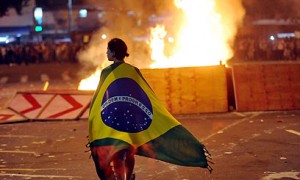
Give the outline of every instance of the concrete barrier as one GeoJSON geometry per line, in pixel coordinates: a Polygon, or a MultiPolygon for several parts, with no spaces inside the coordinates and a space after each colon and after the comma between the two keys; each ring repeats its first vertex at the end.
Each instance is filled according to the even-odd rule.
{"type": "Polygon", "coordinates": [[[228,110],[227,88],[226,73],[226,68],[222,64],[217,66],[190,67],[180,68],[154,69],[142,69],[141,71],[145,78],[159,98],[170,112],[174,114],[206,113],[213,112],[227,112],[228,110]]]}
{"type": "MultiPolygon", "coordinates": [[[[141,71],[147,81],[163,103],[170,112],[174,114],[207,113],[205,112],[224,112],[228,111],[227,98],[226,71],[225,66],[209,66],[205,67],[172,68],[164,69],[142,69],[141,71]]],[[[7,107],[22,116],[30,120],[65,120],[88,119],[89,107],[94,91],[64,90],[49,90],[47,91],[29,91],[17,92],[13,99],[9,103],[7,107]]]]}
{"type": "Polygon", "coordinates": [[[252,63],[234,64],[232,68],[233,72],[233,81],[235,94],[236,106],[236,111],[254,111],[277,110],[293,110],[300,109],[300,62],[266,62],[262,63],[252,63]]]}

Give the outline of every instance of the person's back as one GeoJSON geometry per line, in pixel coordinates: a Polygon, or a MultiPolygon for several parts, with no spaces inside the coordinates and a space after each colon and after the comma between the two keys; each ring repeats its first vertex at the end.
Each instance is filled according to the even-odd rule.
{"type": "Polygon", "coordinates": [[[126,43],[117,37],[108,42],[107,55],[108,60],[114,63],[107,67],[101,72],[100,80],[91,103],[88,121],[89,129],[89,143],[91,152],[97,173],[100,179],[110,179],[127,180],[136,178],[133,172],[135,162],[134,155],[138,155],[156,159],[177,165],[207,168],[210,172],[212,169],[208,164],[207,157],[210,155],[203,144],[202,144],[168,112],[144,78],[137,67],[124,62],[124,58],[128,56],[126,43]]]}
{"type": "MultiPolygon", "coordinates": [[[[105,145],[99,146],[94,142],[90,144],[91,148],[91,152],[96,168],[97,173],[100,179],[116,179],[125,180],[134,179],[133,171],[135,162],[134,157],[135,152],[133,148],[129,146],[128,147],[124,147],[120,150],[118,150],[113,154],[109,154],[114,147],[105,145]]],[[[100,81],[98,86],[102,85],[104,79],[118,66],[122,63],[124,63],[124,58],[129,55],[127,52],[127,47],[125,43],[120,39],[115,38],[111,40],[108,44],[107,53],[107,57],[109,61],[115,62],[101,71],[100,81]]],[[[94,94],[97,96],[98,91],[94,94]]]]}

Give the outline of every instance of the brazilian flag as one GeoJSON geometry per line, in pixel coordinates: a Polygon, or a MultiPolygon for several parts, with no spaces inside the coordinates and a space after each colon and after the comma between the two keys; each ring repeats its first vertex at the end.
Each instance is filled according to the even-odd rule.
{"type": "Polygon", "coordinates": [[[130,148],[135,149],[137,155],[145,156],[174,164],[185,166],[201,167],[211,169],[208,163],[209,154],[204,146],[186,129],[176,120],[160,102],[137,68],[126,63],[115,63],[103,70],[98,87],[94,95],[91,105],[89,119],[89,140],[91,146],[111,146],[111,155],[120,150],[130,148]]]}

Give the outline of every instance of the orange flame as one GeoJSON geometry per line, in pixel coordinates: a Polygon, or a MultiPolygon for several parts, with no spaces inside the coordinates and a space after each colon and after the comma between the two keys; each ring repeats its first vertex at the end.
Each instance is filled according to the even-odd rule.
{"type": "Polygon", "coordinates": [[[94,90],[96,89],[99,82],[101,71],[100,69],[97,69],[96,72],[87,78],[80,81],[78,88],[80,90],[94,90]]]}
{"type": "Polygon", "coordinates": [[[226,64],[226,60],[232,56],[232,52],[230,47],[228,44],[228,40],[232,38],[232,34],[225,34],[224,28],[222,25],[222,16],[215,11],[215,0],[203,0],[199,1],[191,0],[175,0],[175,5],[184,12],[185,16],[182,22],[184,28],[175,35],[175,53],[167,57],[163,54],[164,42],[167,33],[165,30],[163,25],[158,25],[154,28],[151,29],[151,35],[150,46],[152,49],[152,60],[155,62],[149,66],[152,68],[175,67],[197,66],[214,65],[218,65],[221,60],[223,64],[226,64]]]}
{"type": "MultiPolygon", "coordinates": [[[[171,51],[165,49],[165,40],[168,34],[165,26],[161,24],[151,29],[151,35],[148,43],[152,51],[151,56],[153,62],[149,68],[187,67],[190,66],[206,66],[211,65],[226,64],[226,61],[231,58],[233,53],[228,42],[233,39],[236,32],[235,25],[231,23],[228,24],[227,20],[220,15],[216,10],[216,0],[174,0],[175,5],[183,12],[184,16],[180,23],[182,28],[176,32],[170,42],[174,45],[171,51]],[[172,54],[167,56],[163,53],[166,52],[175,52],[172,54]]],[[[83,79],[78,88],[82,90],[89,90],[96,89],[100,76],[100,70],[98,69],[95,73],[86,79],[83,79]]]]}

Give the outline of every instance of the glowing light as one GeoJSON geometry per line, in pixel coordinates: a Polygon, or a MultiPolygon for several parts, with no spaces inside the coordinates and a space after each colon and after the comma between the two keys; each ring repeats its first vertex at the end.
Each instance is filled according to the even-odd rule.
{"type": "Polygon", "coordinates": [[[85,9],[80,9],[79,12],[79,17],[84,18],[88,17],[87,16],[87,10],[85,9]]]}
{"type": "Polygon", "coordinates": [[[37,32],[41,32],[43,30],[42,26],[38,25],[36,26],[35,27],[35,31],[37,32]]]}
{"type": "Polygon", "coordinates": [[[106,34],[102,34],[101,37],[102,39],[106,39],[107,37],[107,35],[106,34]]]}
{"type": "Polygon", "coordinates": [[[8,38],[8,36],[2,37],[0,35],[0,42],[6,42],[6,41],[8,38]]]}
{"type": "Polygon", "coordinates": [[[46,81],[43,88],[43,91],[46,91],[48,89],[49,85],[49,81],[46,81]]]}
{"type": "Polygon", "coordinates": [[[40,7],[36,7],[34,10],[34,17],[38,24],[41,25],[42,23],[43,13],[43,9],[40,7]]]}

